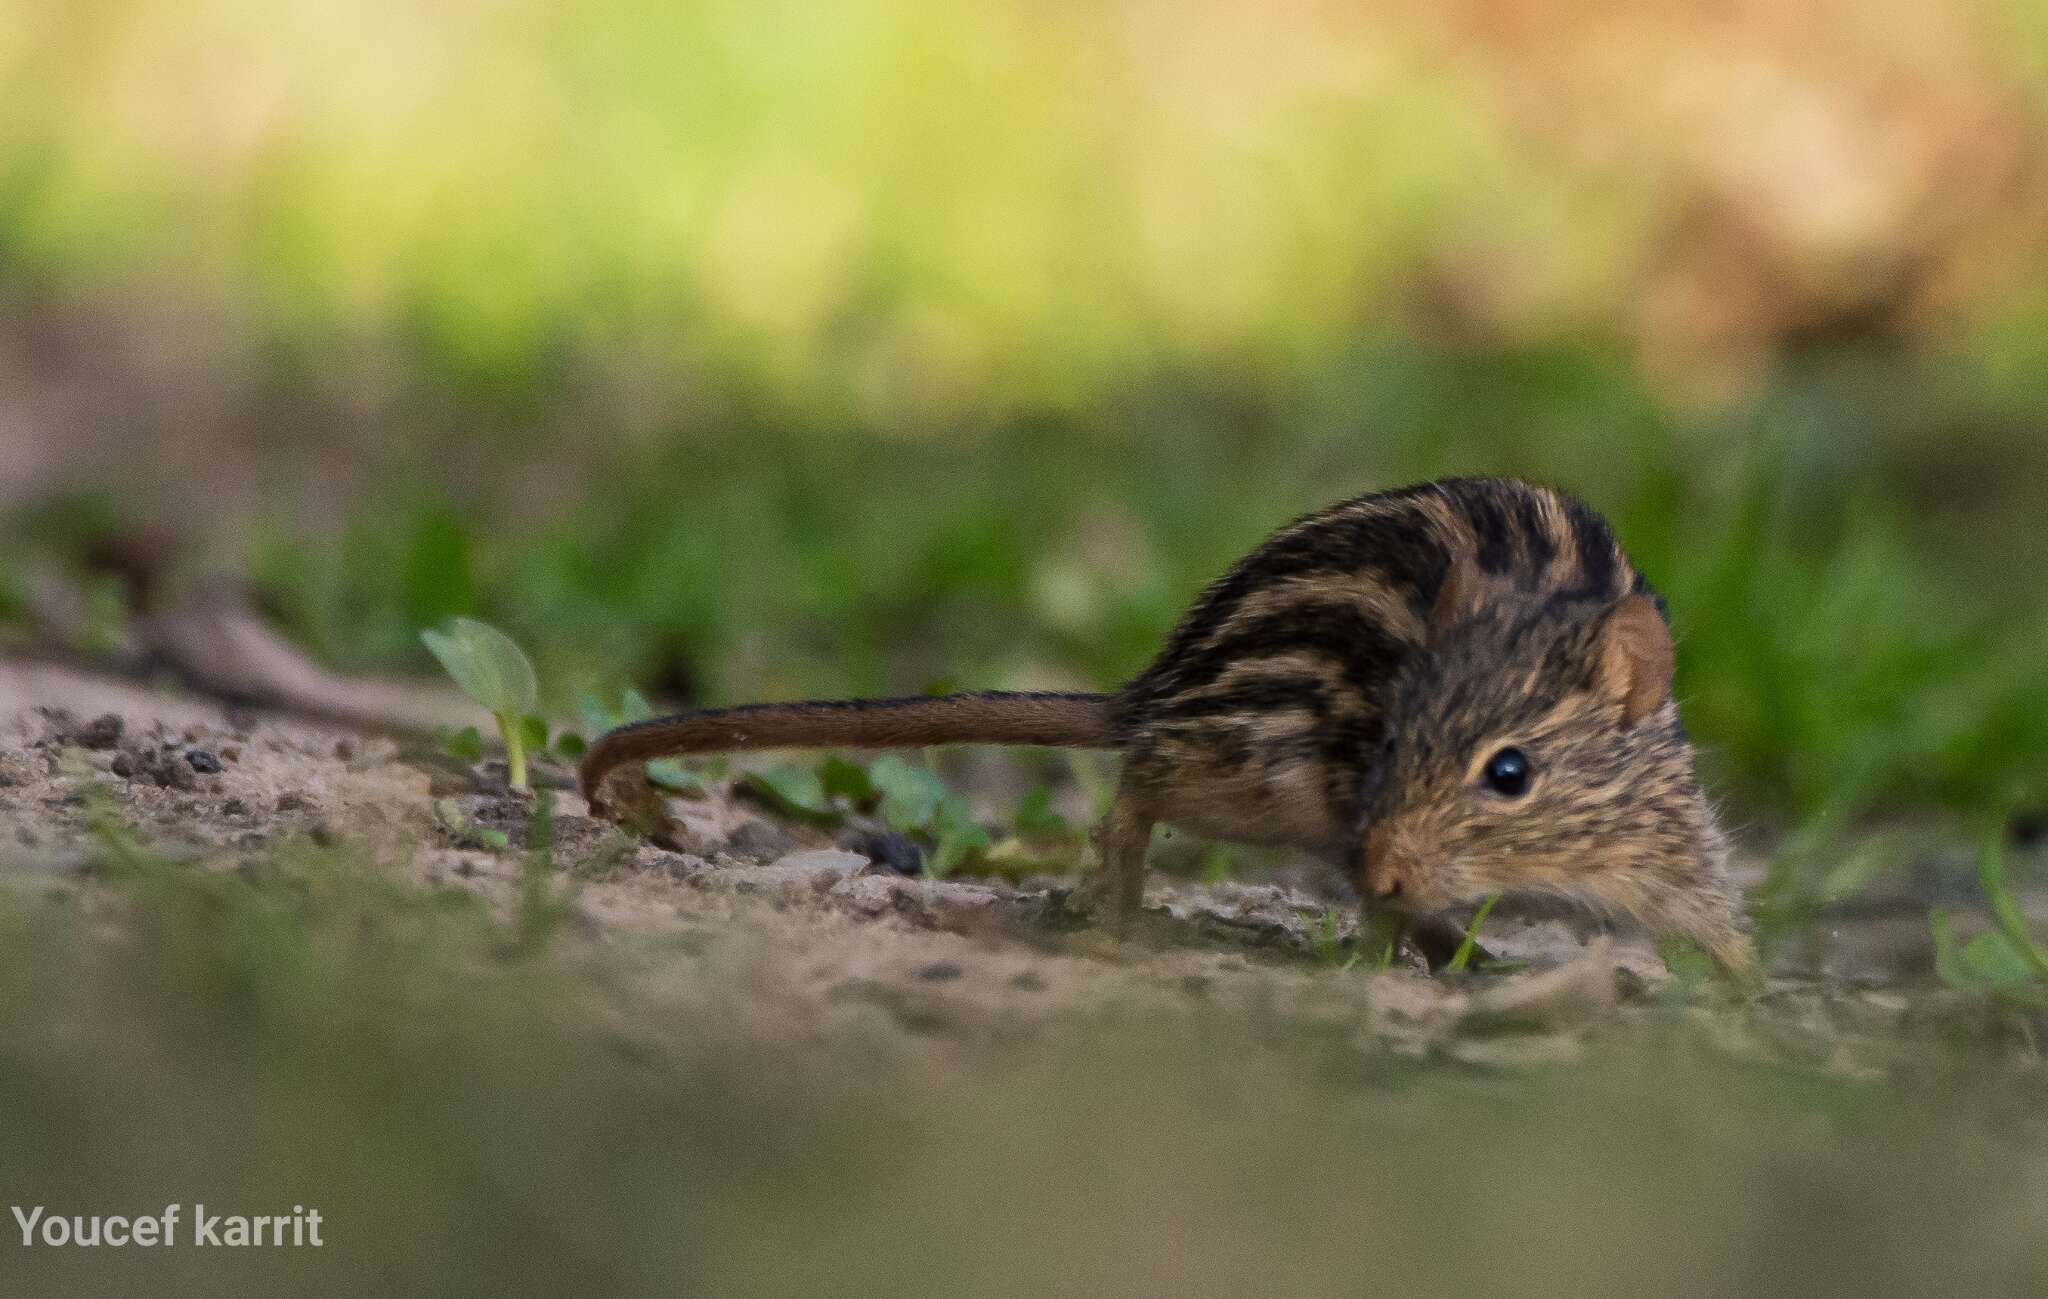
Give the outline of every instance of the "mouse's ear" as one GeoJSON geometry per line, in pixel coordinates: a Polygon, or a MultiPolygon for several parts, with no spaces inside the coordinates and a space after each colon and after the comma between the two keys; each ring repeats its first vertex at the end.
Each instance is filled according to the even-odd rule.
{"type": "Polygon", "coordinates": [[[1604,690],[1623,705],[1623,727],[1632,727],[1661,706],[1671,695],[1675,665],[1675,651],[1669,628],[1652,597],[1639,594],[1626,598],[1606,615],[1598,636],[1599,676],[1604,690]]]}
{"type": "Polygon", "coordinates": [[[1482,578],[1472,557],[1466,554],[1457,554],[1452,558],[1429,613],[1426,628],[1427,643],[1433,646],[1439,643],[1450,628],[1475,611],[1481,597],[1482,578]]]}

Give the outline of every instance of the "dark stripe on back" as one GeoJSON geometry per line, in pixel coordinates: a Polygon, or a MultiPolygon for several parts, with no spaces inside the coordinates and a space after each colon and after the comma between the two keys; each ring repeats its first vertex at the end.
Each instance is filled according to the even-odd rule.
{"type": "Polygon", "coordinates": [[[1344,600],[1307,598],[1292,602],[1223,631],[1213,642],[1198,649],[1192,658],[1173,667],[1166,683],[1176,693],[1197,689],[1215,681],[1236,664],[1296,652],[1308,652],[1325,656],[1340,665],[1343,680],[1363,697],[1384,689],[1403,662],[1408,649],[1356,603],[1344,600]]]}
{"type": "Polygon", "coordinates": [[[1476,558],[1481,570],[1490,575],[1499,576],[1509,572],[1515,559],[1515,550],[1508,517],[1495,488],[1483,483],[1465,483],[1454,498],[1473,528],[1477,548],[1476,558]]]}
{"type": "Polygon", "coordinates": [[[1543,579],[1556,558],[1557,546],[1544,524],[1539,495],[1532,490],[1517,483],[1508,491],[1508,507],[1514,532],[1520,538],[1531,569],[1528,576],[1532,583],[1543,579]]]}
{"type": "Polygon", "coordinates": [[[1369,505],[1407,502],[1435,489],[1424,485],[1378,496],[1358,498],[1296,521],[1207,588],[1177,627],[1153,665],[1126,689],[1131,697],[1149,697],[1178,686],[1180,664],[1229,620],[1248,595],[1285,578],[1333,574],[1357,575],[1362,582],[1376,580],[1391,590],[1408,593],[1418,614],[1426,613],[1448,570],[1448,557],[1438,541],[1412,512],[1387,513],[1370,509],[1369,505]]]}
{"type": "Polygon", "coordinates": [[[1157,720],[1184,720],[1238,713],[1258,713],[1306,710],[1322,722],[1336,715],[1336,704],[1324,679],[1307,673],[1283,673],[1251,678],[1212,692],[1179,696],[1162,700],[1146,711],[1149,718],[1157,720]]]}
{"type": "Polygon", "coordinates": [[[1611,590],[1615,582],[1617,545],[1612,533],[1604,521],[1588,507],[1573,498],[1565,497],[1564,502],[1582,573],[1582,582],[1588,589],[1603,593],[1611,590]]]}

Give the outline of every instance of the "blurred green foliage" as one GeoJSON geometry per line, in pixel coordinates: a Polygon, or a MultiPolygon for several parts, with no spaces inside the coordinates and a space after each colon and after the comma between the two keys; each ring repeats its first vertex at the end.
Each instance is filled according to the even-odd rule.
{"type": "MultiPolygon", "coordinates": [[[[1409,348],[1361,352],[1294,405],[1264,409],[1188,380],[1174,402],[1133,403],[1115,427],[1049,419],[1003,429],[968,447],[770,427],[694,438],[687,453],[638,456],[593,490],[589,504],[535,527],[498,533],[449,498],[408,489],[368,509],[335,546],[279,532],[261,552],[257,572],[292,624],[331,659],[362,664],[412,661],[409,611],[422,603],[402,557],[425,547],[478,559],[463,609],[488,614],[534,649],[561,692],[627,680],[682,682],[703,702],[822,693],[916,692],[939,680],[989,687],[1068,683],[1108,687],[1139,669],[1197,589],[1282,521],[1344,494],[1452,472],[1517,472],[1568,484],[1607,512],[1672,605],[1681,640],[1681,698],[1716,778],[1751,816],[1855,821],[1879,810],[1977,809],[2048,791],[2048,594],[2028,579],[2045,554],[2040,533],[1973,529],[1977,506],[1957,524],[1915,500],[1915,477],[1938,468],[1941,446],[1915,441],[1924,410],[1876,408],[1837,382],[1788,376],[1773,400],[1728,420],[1687,422],[1662,412],[1623,363],[1572,352],[1456,359],[1409,348]],[[1860,445],[1897,458],[1841,453],[1850,422],[1860,445]]],[[[1983,489],[2032,501],[2032,483],[1983,489]]]]}
{"type": "Polygon", "coordinates": [[[261,309],[277,341],[303,347],[397,334],[433,371],[472,388],[536,400],[564,357],[616,344],[648,352],[666,377],[735,373],[811,413],[873,406],[936,424],[995,400],[1070,407],[1166,347],[1245,349],[1276,359],[1326,351],[1367,286],[1396,273],[1441,227],[1505,190],[1542,223],[1580,205],[1602,230],[1617,226],[1616,199],[1572,198],[1512,160],[1499,128],[1413,40],[1334,13],[1258,19],[1226,7],[1152,23],[1133,10],[869,0],[831,6],[750,3],[317,6],[286,11],[234,0],[127,0],[107,7],[21,9],[0,49],[0,247],[17,268],[85,273],[169,267],[261,309]]]}
{"type": "MultiPolygon", "coordinates": [[[[1112,685],[1140,667],[1190,596],[1271,528],[1336,497],[1448,472],[1522,473],[1561,482],[1606,511],[1671,601],[1683,639],[1681,693],[1716,780],[1746,817],[1828,830],[1888,816],[2048,800],[2048,455],[2038,431],[2048,409],[2042,251],[1965,203],[1949,225],[1911,220],[1917,190],[1998,193],[2000,129],[2048,107],[2048,28],[2033,5],[2002,2],[1894,34],[1862,29],[1852,58],[1762,20],[1717,27],[1777,78],[1698,77],[1686,25],[1718,7],[1680,4],[1638,30],[1646,75],[1675,77],[1635,131],[1592,137],[1543,113],[1544,92],[1586,89],[1482,23],[1461,31],[1426,4],[1377,10],[856,0],[846,4],[257,5],[244,0],[15,7],[0,42],[0,306],[32,313],[41,293],[205,302],[267,392],[343,391],[365,415],[340,429],[364,471],[316,527],[287,491],[248,550],[269,607],[325,660],[348,667],[427,667],[417,631],[459,615],[490,617],[535,651],[556,707],[633,681],[686,702],[967,685],[1112,685]],[[1702,401],[1649,321],[1662,257],[1733,240],[1794,306],[1711,298],[1757,266],[1708,260],[1698,312],[1747,339],[1719,399],[1702,401]],[[1980,170],[1925,170],[1953,154],[1895,130],[1891,111],[1918,113],[1930,139],[1989,140],[1980,170]],[[1922,319],[1912,266],[1955,266],[1937,325],[1922,319]]],[[[1600,16],[1566,5],[1559,30],[1600,16]]]]}

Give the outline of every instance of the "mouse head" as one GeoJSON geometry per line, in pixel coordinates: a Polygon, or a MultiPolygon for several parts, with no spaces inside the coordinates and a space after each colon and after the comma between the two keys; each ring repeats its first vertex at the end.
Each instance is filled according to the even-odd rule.
{"type": "Polygon", "coordinates": [[[1469,562],[1456,564],[1431,614],[1425,651],[1418,654],[1389,711],[1388,746],[1364,798],[1363,881],[1368,897],[1420,912],[1470,903],[1496,892],[1560,897],[1631,915],[1659,930],[1698,931],[1726,947],[1734,904],[1726,883],[1724,843],[1694,774],[1692,756],[1672,702],[1673,642],[1660,608],[1647,593],[1534,592],[1479,574],[1469,562]]]}

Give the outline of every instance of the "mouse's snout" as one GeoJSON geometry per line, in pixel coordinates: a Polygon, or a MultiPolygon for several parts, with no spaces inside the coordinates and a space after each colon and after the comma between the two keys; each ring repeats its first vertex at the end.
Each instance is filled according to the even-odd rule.
{"type": "Polygon", "coordinates": [[[1366,839],[1363,869],[1363,887],[1368,897],[1381,901],[1404,900],[1413,901],[1427,889],[1430,864],[1436,855],[1434,847],[1412,828],[1401,825],[1389,825],[1371,830],[1366,839]]]}

